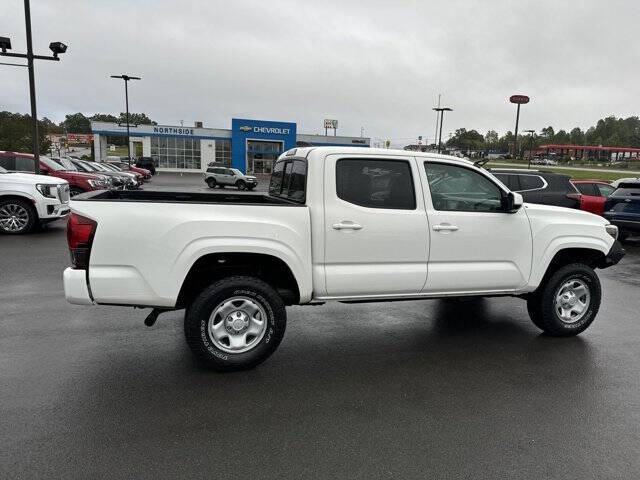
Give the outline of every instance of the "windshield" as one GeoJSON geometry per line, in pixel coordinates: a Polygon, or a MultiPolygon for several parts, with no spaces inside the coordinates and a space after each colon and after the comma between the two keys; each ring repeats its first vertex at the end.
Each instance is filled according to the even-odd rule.
{"type": "Polygon", "coordinates": [[[68,170],[73,171],[77,171],[78,169],[77,168],[69,159],[65,158],[57,158],[56,161],[62,165],[62,166],[68,170]]]}
{"type": "Polygon", "coordinates": [[[235,174],[235,175],[239,176],[243,176],[242,172],[240,170],[233,168],[229,169],[232,170],[235,174]]]}
{"type": "Polygon", "coordinates": [[[85,167],[86,171],[92,172],[96,172],[100,171],[93,165],[87,162],[79,162],[81,161],[77,162],[82,166],[85,167]]]}
{"type": "Polygon", "coordinates": [[[54,161],[47,157],[41,156],[40,161],[46,165],[46,166],[52,170],[57,171],[62,171],[66,169],[60,164],[54,161]]]}

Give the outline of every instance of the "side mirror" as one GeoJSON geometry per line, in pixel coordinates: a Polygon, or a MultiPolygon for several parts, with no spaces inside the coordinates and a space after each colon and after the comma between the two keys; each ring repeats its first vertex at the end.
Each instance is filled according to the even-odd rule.
{"type": "Polygon", "coordinates": [[[519,210],[522,206],[524,202],[522,195],[516,192],[509,192],[505,199],[505,211],[509,213],[513,213],[519,210]]]}

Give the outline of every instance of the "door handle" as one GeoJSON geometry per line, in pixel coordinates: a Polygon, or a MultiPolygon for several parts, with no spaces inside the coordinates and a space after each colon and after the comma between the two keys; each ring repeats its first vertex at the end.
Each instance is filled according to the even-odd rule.
{"type": "Polygon", "coordinates": [[[364,227],[356,223],[349,221],[342,221],[342,222],[334,224],[332,225],[333,229],[338,230],[360,230],[364,227]]]}
{"type": "Polygon", "coordinates": [[[460,228],[456,226],[448,224],[438,224],[440,225],[435,225],[431,228],[435,231],[456,231],[460,228]]]}

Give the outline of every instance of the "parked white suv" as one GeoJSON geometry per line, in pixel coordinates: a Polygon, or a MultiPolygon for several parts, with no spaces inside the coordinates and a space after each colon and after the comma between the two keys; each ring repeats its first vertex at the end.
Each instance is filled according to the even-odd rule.
{"type": "Polygon", "coordinates": [[[56,177],[23,173],[11,173],[0,166],[0,233],[15,234],[27,233],[31,231],[38,225],[64,218],[69,214],[69,185],[67,181],[56,177]]]}
{"type": "Polygon", "coordinates": [[[89,193],[71,201],[68,239],[73,267],[64,271],[65,295],[70,303],[125,305],[154,308],[146,323],[152,325],[159,312],[185,308],[185,335],[195,355],[213,368],[224,370],[253,367],[268,357],[280,343],[286,327],[285,305],[309,305],[331,301],[360,302],[504,295],[525,298],[532,322],[550,335],[569,336],[583,332],[597,316],[602,290],[595,269],[615,265],[625,253],[616,240],[618,229],[602,217],[574,209],[523,203],[522,195],[512,192],[489,172],[465,160],[439,154],[354,147],[313,147],[288,150],[275,162],[268,195],[230,195],[222,193],[115,191],[89,193]]]}
{"type": "Polygon", "coordinates": [[[253,190],[257,185],[257,177],[243,174],[240,170],[234,168],[218,167],[209,167],[203,177],[210,188],[230,186],[234,186],[241,190],[253,190]]]}

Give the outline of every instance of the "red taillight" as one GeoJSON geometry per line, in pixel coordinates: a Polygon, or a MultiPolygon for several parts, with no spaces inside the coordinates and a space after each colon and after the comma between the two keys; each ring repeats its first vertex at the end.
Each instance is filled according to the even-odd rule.
{"type": "Polygon", "coordinates": [[[566,195],[567,197],[568,198],[574,200],[578,202],[578,207],[579,209],[582,205],[582,194],[576,193],[571,193],[566,195]]]}
{"type": "Polygon", "coordinates": [[[98,224],[93,220],[75,213],[71,213],[68,218],[67,227],[67,239],[71,257],[72,267],[78,269],[85,269],[88,267],[89,257],[94,235],[98,224]]]}

